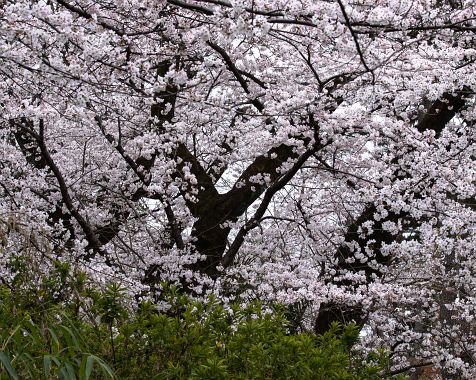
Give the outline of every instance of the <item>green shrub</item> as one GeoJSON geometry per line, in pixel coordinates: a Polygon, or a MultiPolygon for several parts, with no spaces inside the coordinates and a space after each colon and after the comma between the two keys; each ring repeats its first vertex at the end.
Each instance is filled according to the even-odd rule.
{"type": "Polygon", "coordinates": [[[125,289],[116,284],[111,284],[101,291],[86,288],[84,278],[78,281],[78,274],[71,276],[68,267],[57,265],[49,278],[45,278],[41,286],[22,290],[29,293],[27,297],[5,287],[0,287],[0,379],[244,379],[380,379],[387,365],[387,355],[376,351],[367,359],[352,349],[359,336],[359,329],[354,325],[334,325],[323,337],[305,333],[294,333],[285,316],[285,308],[277,306],[271,308],[262,306],[259,302],[246,306],[224,306],[216,297],[210,297],[207,302],[193,301],[180,294],[176,288],[167,288],[163,295],[170,308],[165,312],[159,312],[154,304],[144,302],[135,310],[129,310],[125,289]],[[70,288],[68,299],[59,293],[70,288]]]}
{"type": "Polygon", "coordinates": [[[5,378],[5,374],[12,379],[84,379],[104,377],[114,379],[114,373],[104,360],[88,351],[88,343],[83,337],[83,331],[91,328],[73,319],[58,306],[53,306],[48,310],[42,309],[40,313],[34,310],[21,309],[11,302],[10,293],[5,288],[1,288],[0,301],[0,360],[3,370],[0,374],[0,378],[5,378]]]}
{"type": "Polygon", "coordinates": [[[323,337],[304,333],[288,335],[288,324],[280,307],[267,312],[259,303],[242,308],[237,306],[227,309],[215,298],[210,298],[207,303],[181,301],[172,307],[172,311],[182,310],[178,315],[168,316],[163,313],[156,313],[151,305],[146,306],[139,310],[134,321],[123,326],[120,330],[121,348],[119,361],[125,364],[118,368],[119,378],[182,379],[361,379],[381,379],[380,375],[385,365],[385,355],[373,356],[378,359],[373,362],[365,362],[362,357],[351,351],[352,347],[358,339],[359,329],[354,325],[343,326],[336,323],[323,337]],[[129,352],[137,352],[132,357],[129,352]]]}

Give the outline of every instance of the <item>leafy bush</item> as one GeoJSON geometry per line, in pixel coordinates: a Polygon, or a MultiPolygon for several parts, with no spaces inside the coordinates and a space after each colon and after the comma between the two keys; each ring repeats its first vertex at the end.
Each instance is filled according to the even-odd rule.
{"type": "Polygon", "coordinates": [[[160,313],[152,303],[144,302],[134,311],[128,310],[125,289],[112,283],[102,291],[86,289],[82,280],[78,282],[77,275],[70,277],[67,273],[69,269],[59,265],[34,295],[34,289],[29,289],[31,300],[20,296],[12,289],[0,287],[0,378],[21,379],[263,379],[379,379],[387,364],[385,353],[374,353],[366,359],[352,349],[360,333],[355,325],[335,325],[323,337],[305,333],[296,334],[290,332],[283,308],[277,306],[271,309],[262,306],[259,302],[246,306],[225,306],[216,298],[210,297],[207,302],[193,301],[182,295],[174,288],[168,288],[164,293],[169,309],[160,313]],[[58,289],[76,289],[76,297],[68,300],[58,296],[58,289]],[[56,297],[51,296],[50,291],[55,291],[56,297]],[[41,299],[45,302],[32,302],[41,299]]]}
{"type": "Polygon", "coordinates": [[[303,333],[290,335],[282,308],[267,310],[258,303],[244,307],[236,306],[226,308],[215,298],[210,298],[207,303],[193,302],[181,296],[171,299],[172,305],[169,315],[155,312],[152,305],[144,305],[138,312],[134,321],[120,327],[120,362],[124,363],[118,371],[119,378],[194,379],[379,379],[386,362],[386,355],[374,353],[375,362],[365,361],[351,349],[359,337],[359,330],[354,324],[343,326],[336,324],[323,336],[303,333]],[[131,356],[133,351],[138,355],[131,356]]]}
{"type": "Polygon", "coordinates": [[[39,281],[33,281],[33,274],[25,267],[23,258],[17,258],[11,263],[18,269],[12,282],[13,287],[0,286],[0,378],[21,379],[72,379],[115,378],[114,372],[106,362],[89,350],[90,346],[88,337],[85,333],[91,334],[94,330],[93,325],[86,323],[79,316],[79,304],[85,300],[79,293],[84,288],[85,276],[78,274],[71,276],[69,265],[56,262],[49,276],[40,277],[39,281]],[[77,293],[73,298],[72,292],[77,293]]]}

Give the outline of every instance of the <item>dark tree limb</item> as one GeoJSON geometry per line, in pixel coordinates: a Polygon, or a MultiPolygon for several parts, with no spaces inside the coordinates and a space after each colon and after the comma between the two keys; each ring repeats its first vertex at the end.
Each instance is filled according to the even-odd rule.
{"type": "MultiPolygon", "coordinates": [[[[244,79],[243,75],[247,76],[256,82],[262,87],[265,87],[263,83],[252,75],[248,74],[243,71],[238,69],[231,58],[225,50],[221,47],[211,41],[207,41],[207,44],[217,52],[222,57],[230,72],[232,72],[235,77],[247,95],[251,93],[250,92],[247,81],[244,79]]],[[[250,101],[260,113],[264,110],[264,105],[259,99],[255,98],[250,101]]]]}
{"type": "Polygon", "coordinates": [[[307,151],[298,158],[290,170],[289,170],[271,185],[265,192],[264,197],[254,215],[239,231],[233,242],[228,250],[221,260],[221,264],[225,268],[229,267],[232,263],[242,245],[247,234],[250,231],[257,226],[264,215],[274,195],[284,187],[295,176],[298,171],[304,164],[316,151],[316,147],[314,147],[307,151]]]}
{"type": "Polygon", "coordinates": [[[62,202],[79,225],[84,233],[90,249],[95,253],[100,255],[108,260],[108,254],[102,247],[102,245],[94,231],[93,227],[86,220],[76,208],[73,203],[73,201],[69,193],[68,187],[60,170],[54,161],[45,143],[44,128],[44,123],[42,119],[39,120],[39,133],[35,132],[33,129],[20,125],[23,131],[33,137],[36,142],[37,143],[42,156],[46,164],[53,174],[57,181],[62,198],[62,202]]]}
{"type": "Polygon", "coordinates": [[[345,22],[351,34],[355,44],[356,48],[357,51],[361,61],[366,70],[371,73],[372,77],[372,83],[376,82],[375,81],[375,77],[373,71],[367,64],[362,51],[358,37],[353,28],[351,22],[347,13],[344,5],[341,0],[337,0],[342,13],[344,17],[345,22]]]}
{"type": "MultiPolygon", "coordinates": [[[[73,13],[74,13],[81,17],[88,20],[92,20],[93,16],[89,13],[82,9],[69,3],[68,1],[62,0],[55,0],[56,2],[73,13]]],[[[124,36],[125,35],[124,31],[100,19],[96,22],[105,29],[113,31],[115,33],[120,36],[124,36]]]]}
{"type": "Polygon", "coordinates": [[[189,10],[204,14],[205,15],[210,16],[214,14],[213,10],[193,3],[189,3],[184,1],[178,0],[167,0],[168,3],[175,6],[189,10]]]}
{"type": "MultiPolygon", "coordinates": [[[[338,263],[336,269],[339,274],[347,271],[353,273],[364,273],[367,281],[371,281],[372,276],[381,276],[380,270],[370,266],[368,262],[362,263],[353,258],[355,252],[349,248],[349,243],[357,243],[358,249],[362,251],[373,241],[372,248],[374,257],[378,264],[387,265],[391,259],[382,255],[381,250],[382,245],[394,241],[395,237],[382,229],[382,224],[386,221],[392,221],[396,223],[400,220],[406,220],[409,224],[416,223],[404,213],[396,213],[389,211],[387,217],[376,222],[374,216],[378,208],[374,204],[368,204],[354,221],[350,223],[344,236],[346,241],[337,250],[338,263]],[[366,222],[374,222],[373,233],[366,233],[364,226],[366,222]]],[[[423,132],[429,130],[434,130],[438,138],[447,124],[467,103],[468,96],[472,91],[468,88],[464,88],[453,94],[446,93],[428,107],[429,111],[424,114],[415,126],[418,131],[423,132]]],[[[358,306],[351,308],[330,302],[322,304],[316,319],[315,328],[316,333],[322,333],[328,330],[333,321],[345,322],[353,320],[361,325],[365,320],[365,312],[358,306]]],[[[341,280],[335,280],[335,284],[351,285],[341,280]]],[[[398,173],[395,178],[399,178],[398,173]]]]}
{"type": "MultiPolygon", "coordinates": [[[[14,131],[13,135],[25,159],[30,165],[39,170],[42,170],[48,167],[46,161],[41,152],[38,144],[35,138],[24,130],[33,130],[33,122],[23,117],[20,121],[10,120],[10,125],[14,131]]],[[[69,232],[68,242],[65,244],[70,245],[76,234],[71,220],[72,216],[68,212],[64,212],[60,204],[53,204],[53,210],[48,212],[48,217],[47,222],[52,226],[53,226],[61,222],[65,230],[69,232]]],[[[34,193],[49,203],[51,203],[47,195],[58,190],[51,190],[50,192],[46,191],[39,191],[34,193]]],[[[64,232],[60,232],[59,236],[61,239],[64,235],[64,232]]]]}
{"type": "Polygon", "coordinates": [[[444,93],[442,97],[429,105],[428,109],[421,113],[416,127],[420,133],[429,130],[435,131],[435,135],[438,139],[446,125],[466,104],[468,98],[472,93],[469,88],[464,88],[452,94],[450,93],[444,93]]]}

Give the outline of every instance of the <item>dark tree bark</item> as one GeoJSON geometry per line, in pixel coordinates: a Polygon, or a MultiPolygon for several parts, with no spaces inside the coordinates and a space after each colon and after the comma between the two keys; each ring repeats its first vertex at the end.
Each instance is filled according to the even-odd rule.
{"type": "MultiPolygon", "coordinates": [[[[383,243],[389,243],[395,240],[395,236],[382,229],[382,224],[387,221],[398,222],[399,219],[404,219],[410,224],[414,225],[416,221],[410,219],[403,213],[396,214],[390,211],[387,217],[378,221],[373,218],[377,209],[375,204],[368,204],[358,218],[348,226],[345,236],[345,243],[337,249],[336,254],[339,258],[336,272],[343,270],[356,273],[361,271],[365,272],[367,280],[371,281],[371,275],[381,276],[380,271],[373,268],[366,263],[359,263],[357,259],[353,264],[346,263],[346,259],[352,258],[355,254],[346,243],[356,242],[361,251],[371,242],[376,261],[380,264],[387,265],[392,257],[382,255],[380,250],[383,243]],[[369,234],[359,235],[358,230],[365,232],[364,226],[366,222],[374,222],[373,232],[369,234]]],[[[435,136],[439,137],[447,124],[466,104],[468,96],[472,92],[467,87],[453,94],[446,94],[428,106],[428,111],[421,115],[415,127],[420,132],[431,130],[435,131],[435,136]]],[[[365,311],[357,306],[351,309],[347,306],[330,303],[321,305],[315,324],[315,332],[320,333],[326,332],[334,321],[343,323],[353,321],[361,325],[366,319],[365,311]]],[[[396,173],[394,178],[399,178],[402,174],[396,173]]]]}

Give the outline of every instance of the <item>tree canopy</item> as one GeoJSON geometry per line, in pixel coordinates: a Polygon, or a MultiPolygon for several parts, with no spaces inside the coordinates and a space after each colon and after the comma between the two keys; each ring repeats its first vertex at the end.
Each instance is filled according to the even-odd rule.
{"type": "Polygon", "coordinates": [[[474,119],[476,4],[474,0],[285,0],[5,0],[0,3],[0,240],[1,282],[11,284],[14,257],[25,256],[36,271],[47,271],[57,259],[74,264],[99,283],[114,278],[138,296],[159,297],[161,281],[176,283],[193,297],[214,292],[224,297],[280,302],[302,312],[302,326],[323,333],[335,322],[355,322],[363,327],[363,346],[388,348],[396,370],[429,364],[442,368],[444,376],[476,376],[475,295],[476,276],[475,139],[474,119]]]}

